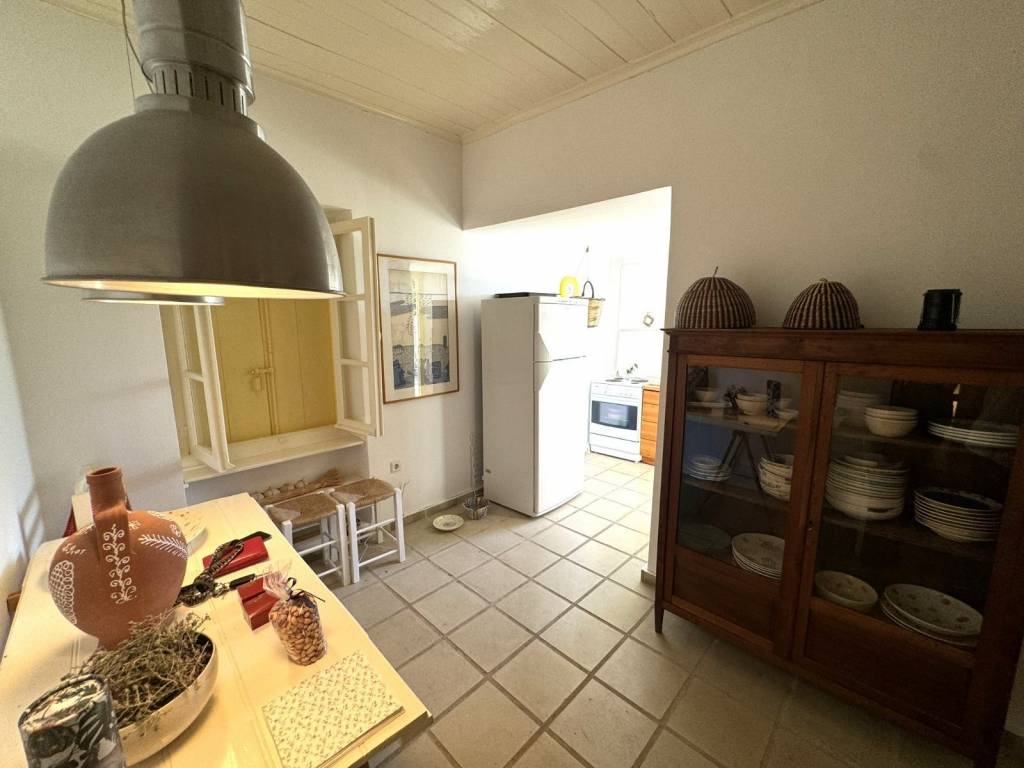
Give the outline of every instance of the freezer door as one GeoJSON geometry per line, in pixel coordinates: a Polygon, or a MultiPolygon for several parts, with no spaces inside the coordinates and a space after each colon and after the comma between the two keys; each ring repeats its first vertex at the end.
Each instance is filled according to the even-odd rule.
{"type": "Polygon", "coordinates": [[[543,514],[565,503],[581,492],[584,479],[584,460],[587,438],[587,403],[588,383],[586,378],[585,357],[553,362],[539,362],[534,364],[536,399],[536,506],[534,514],[543,514]]]}
{"type": "Polygon", "coordinates": [[[585,356],[587,321],[587,306],[586,302],[564,301],[560,303],[538,302],[536,306],[535,326],[536,330],[535,343],[535,361],[542,362],[585,356]]]}

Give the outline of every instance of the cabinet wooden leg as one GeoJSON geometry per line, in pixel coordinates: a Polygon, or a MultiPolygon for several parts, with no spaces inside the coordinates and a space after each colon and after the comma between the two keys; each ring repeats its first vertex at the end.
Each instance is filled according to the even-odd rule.
{"type": "Polygon", "coordinates": [[[664,609],[660,604],[656,603],[654,615],[655,619],[655,632],[661,634],[663,625],[664,609]]]}

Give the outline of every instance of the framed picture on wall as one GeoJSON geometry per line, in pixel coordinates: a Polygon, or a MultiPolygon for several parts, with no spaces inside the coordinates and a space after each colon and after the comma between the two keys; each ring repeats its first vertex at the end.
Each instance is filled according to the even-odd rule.
{"type": "Polygon", "coordinates": [[[388,403],[459,391],[457,290],[456,262],[429,260],[380,254],[377,261],[381,327],[381,359],[384,403],[388,403]]]}

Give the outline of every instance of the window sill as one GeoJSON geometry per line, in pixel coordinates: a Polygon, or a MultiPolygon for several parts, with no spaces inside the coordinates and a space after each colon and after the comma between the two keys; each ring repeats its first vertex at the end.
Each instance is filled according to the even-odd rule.
{"type": "Polygon", "coordinates": [[[284,446],[232,461],[233,466],[223,471],[218,471],[190,457],[182,459],[182,473],[186,486],[201,481],[271,465],[336,450],[364,445],[367,438],[347,432],[338,430],[336,435],[328,439],[297,445],[284,446]]]}

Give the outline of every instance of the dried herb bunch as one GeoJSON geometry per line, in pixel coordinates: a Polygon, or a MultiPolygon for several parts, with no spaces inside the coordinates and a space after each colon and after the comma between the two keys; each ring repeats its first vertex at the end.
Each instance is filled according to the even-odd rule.
{"type": "Polygon", "coordinates": [[[156,711],[193,684],[208,662],[212,653],[212,644],[202,641],[198,631],[209,617],[190,614],[176,621],[170,621],[173,610],[132,624],[130,637],[112,649],[97,649],[80,668],[67,675],[95,674],[105,678],[110,691],[119,728],[142,723],[156,711]]]}

